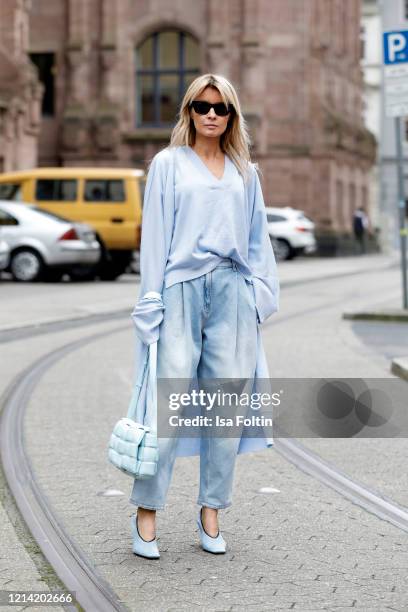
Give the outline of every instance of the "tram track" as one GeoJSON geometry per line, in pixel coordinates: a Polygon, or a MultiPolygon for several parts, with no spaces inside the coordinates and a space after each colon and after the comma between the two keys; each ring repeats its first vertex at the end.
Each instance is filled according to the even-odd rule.
{"type": "MultiPolygon", "coordinates": [[[[90,343],[127,328],[123,326],[112,330],[99,332],[64,345],[48,353],[37,360],[17,376],[1,398],[0,443],[2,467],[10,490],[29,530],[57,575],[69,591],[74,592],[77,601],[84,610],[104,612],[129,610],[122,603],[106,581],[100,574],[66,531],[37,480],[30,461],[25,449],[23,431],[23,420],[31,395],[45,373],[59,361],[72,352],[90,343]]],[[[73,610],[78,608],[64,605],[65,609],[73,610]]]]}
{"type": "MultiPolygon", "coordinates": [[[[128,329],[129,323],[106,331],[99,331],[63,345],[39,358],[14,379],[0,399],[0,442],[2,466],[11,492],[30,531],[57,575],[69,591],[75,592],[77,602],[84,610],[113,611],[124,611],[128,609],[93,565],[84,552],[76,543],[61,523],[50,502],[36,479],[30,460],[25,449],[23,431],[24,415],[34,390],[48,370],[70,353],[108,336],[128,329]]],[[[298,468],[336,491],[353,503],[404,531],[408,531],[408,509],[396,503],[379,492],[348,476],[296,440],[278,437],[275,432],[275,450],[298,468]]],[[[81,326],[129,317],[129,311],[118,312],[86,317],[76,321],[55,322],[41,326],[40,334],[70,329],[74,322],[81,326]]],[[[3,343],[24,338],[23,333],[12,336],[9,332],[3,343]]],[[[37,335],[38,331],[30,327],[25,330],[29,336],[37,335]]],[[[274,325],[285,323],[287,317],[281,317],[274,325]]],[[[65,609],[73,610],[78,608],[65,605],[65,609]]],[[[303,310],[297,316],[304,316],[303,310]]]]}

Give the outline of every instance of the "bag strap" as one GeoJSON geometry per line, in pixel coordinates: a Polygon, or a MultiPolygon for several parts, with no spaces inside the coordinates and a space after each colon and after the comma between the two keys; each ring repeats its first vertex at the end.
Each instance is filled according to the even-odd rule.
{"type": "Polygon", "coordinates": [[[127,414],[128,419],[135,420],[137,405],[147,370],[148,370],[148,377],[146,395],[146,410],[149,414],[151,421],[150,425],[151,429],[157,432],[157,347],[157,341],[147,346],[148,357],[145,362],[143,372],[141,385],[135,385],[132,395],[127,414]]]}
{"type": "Polygon", "coordinates": [[[152,431],[157,432],[157,341],[149,345],[149,377],[147,389],[147,409],[150,419],[150,426],[152,431]]]}
{"type": "MultiPolygon", "coordinates": [[[[148,345],[148,358],[145,364],[142,377],[142,384],[135,387],[133,391],[127,414],[127,418],[134,420],[136,413],[136,409],[146,371],[147,367],[149,368],[149,378],[147,383],[146,412],[148,411],[150,404],[151,408],[149,414],[151,418],[151,430],[157,432],[157,342],[148,345]]],[[[176,151],[174,148],[173,153],[173,192],[175,189],[176,152],[176,151]]],[[[162,295],[156,292],[148,292],[143,297],[157,297],[161,299],[162,295]]]]}

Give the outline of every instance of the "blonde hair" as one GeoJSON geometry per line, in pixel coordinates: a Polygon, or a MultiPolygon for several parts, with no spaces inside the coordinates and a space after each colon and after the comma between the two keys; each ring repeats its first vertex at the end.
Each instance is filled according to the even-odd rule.
{"type": "MultiPolygon", "coordinates": [[[[225,105],[232,104],[235,110],[231,112],[226,129],[220,138],[220,148],[235,164],[245,181],[249,178],[249,166],[251,162],[249,148],[251,144],[245,119],[242,113],[237,94],[232,84],[224,77],[220,75],[207,73],[196,78],[189,86],[183,98],[178,115],[178,120],[172,131],[169,147],[194,145],[195,141],[196,131],[193,120],[190,115],[189,105],[207,86],[218,90],[225,105]]],[[[256,169],[258,164],[253,164],[256,169]]]]}

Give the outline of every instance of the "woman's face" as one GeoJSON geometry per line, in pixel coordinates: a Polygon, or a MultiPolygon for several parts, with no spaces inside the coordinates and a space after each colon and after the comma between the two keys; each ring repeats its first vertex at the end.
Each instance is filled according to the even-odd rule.
{"type": "MultiPolygon", "coordinates": [[[[199,115],[192,107],[190,110],[190,116],[192,117],[196,131],[200,135],[207,138],[218,138],[223,134],[226,129],[231,113],[225,116],[217,116],[213,108],[210,108],[209,112],[205,115],[199,115]]],[[[214,104],[223,102],[222,98],[218,90],[212,87],[206,87],[201,93],[194,98],[195,100],[204,101],[214,104]]]]}

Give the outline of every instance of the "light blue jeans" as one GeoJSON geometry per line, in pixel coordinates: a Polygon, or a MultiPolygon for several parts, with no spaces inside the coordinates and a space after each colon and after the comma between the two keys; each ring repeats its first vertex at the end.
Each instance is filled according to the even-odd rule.
{"type": "MultiPolygon", "coordinates": [[[[196,278],[175,284],[163,290],[164,316],[160,328],[157,349],[157,378],[195,379],[238,378],[253,379],[255,374],[257,350],[257,319],[253,287],[238,270],[234,261],[228,258],[222,260],[214,270],[196,278]]],[[[213,508],[225,508],[231,505],[234,469],[240,437],[227,437],[203,436],[200,440],[200,484],[197,504],[213,508]]],[[[129,503],[149,509],[159,510],[164,508],[176,456],[177,436],[169,438],[158,438],[159,460],[156,476],[143,480],[135,479],[129,503]]]]}

